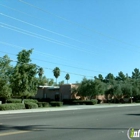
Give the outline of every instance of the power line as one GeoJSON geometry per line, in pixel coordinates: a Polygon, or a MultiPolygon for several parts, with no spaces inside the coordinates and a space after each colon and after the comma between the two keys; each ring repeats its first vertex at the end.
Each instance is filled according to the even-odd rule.
{"type": "Polygon", "coordinates": [[[2,28],[6,28],[20,33],[28,35],[34,37],[45,40],[46,41],[57,44],[63,46],[67,47],[68,48],[74,49],[85,53],[94,54],[94,55],[98,53],[94,53],[91,51],[86,51],[85,49],[81,49],[81,48],[74,45],[71,45],[67,43],[56,40],[48,37],[44,36],[31,32],[30,32],[26,30],[20,29],[22,28],[17,28],[17,27],[6,24],[2,22],[0,22],[2,25],[1,26],[2,28]]]}
{"type": "Polygon", "coordinates": [[[105,34],[97,31],[88,27],[85,26],[74,21],[72,21],[68,19],[53,13],[48,11],[48,10],[41,9],[41,8],[34,5],[30,3],[26,2],[22,0],[19,0],[19,2],[20,2],[34,8],[43,12],[51,15],[63,20],[74,25],[78,26],[87,30],[95,33],[100,35],[114,40],[118,42],[120,42],[127,45],[131,46],[135,46],[136,48],[136,46],[126,42],[119,39],[117,39],[111,36],[105,34]]]}
{"type": "MultiPolygon", "coordinates": [[[[98,71],[93,70],[89,69],[86,69],[73,66],[63,64],[51,62],[50,61],[42,60],[34,58],[31,59],[36,60],[42,62],[47,62],[48,63],[60,65],[73,68],[82,70],[96,72],[100,73],[104,73],[108,74],[109,73],[98,71]]],[[[15,55],[17,54],[14,54],[6,52],[0,51],[0,52],[12,55],[16,56],[15,55]]]]}
{"type": "MultiPolygon", "coordinates": [[[[86,45],[98,48],[98,47],[91,45],[88,44],[84,42],[78,40],[65,35],[52,31],[47,29],[33,24],[22,20],[8,15],[1,13],[0,14],[0,15],[4,16],[8,18],[11,18],[12,19],[23,23],[34,27],[48,32],[55,34],[59,36],[60,36],[73,40],[86,45]]],[[[105,48],[104,50],[106,50],[105,48]]],[[[63,43],[64,43],[64,42],[63,41],[63,43]]],[[[102,49],[103,49],[103,48],[102,47],[102,49]]]]}
{"type": "MultiPolygon", "coordinates": [[[[60,72],[64,73],[68,73],[74,75],[85,77],[89,77],[94,78],[93,76],[88,76],[80,74],[69,72],[60,70],[60,72]]],[[[53,71],[53,69],[51,68],[45,67],[41,67],[44,69],[45,69],[53,71]]],[[[18,61],[10,59],[9,60],[13,62],[18,62],[18,61]]],[[[40,67],[41,66],[36,65],[39,69],[40,67]]],[[[25,63],[21,62],[21,64],[27,64],[25,63]]],[[[34,63],[30,63],[28,64],[32,64],[34,63]]],[[[0,58],[2,58],[1,56],[0,58]]]]}
{"type": "Polygon", "coordinates": [[[1,13],[0,14],[0,15],[4,16],[8,18],[11,18],[12,19],[23,23],[37,28],[51,33],[53,34],[57,34],[56,35],[64,37],[78,42],[83,44],[90,45],[81,41],[70,37],[59,33],[53,31],[42,27],[36,25],[22,20],[8,15],[1,13]]]}
{"type": "MultiPolygon", "coordinates": [[[[63,26],[59,26],[59,25],[52,22],[45,20],[47,19],[37,17],[22,11],[12,8],[2,4],[0,4],[0,6],[2,6],[6,8],[17,12],[28,16],[31,17],[32,17],[38,20],[42,20],[42,21],[47,23],[51,23],[51,25],[55,24],[54,25],[59,27],[67,29],[63,26]]],[[[93,36],[87,35],[80,33],[80,35],[91,37],[93,36]]],[[[78,33],[74,30],[72,30],[72,31],[78,33]]]]}
{"type": "MultiPolygon", "coordinates": [[[[6,42],[0,41],[0,43],[4,45],[13,47],[19,49],[28,49],[30,48],[22,47],[17,45],[11,44],[6,42]]],[[[48,53],[44,53],[39,51],[34,50],[35,53],[40,54],[44,54],[45,56],[48,55],[50,57],[54,57],[52,58],[56,57],[58,59],[62,59],[62,57],[58,57],[54,55],[48,53]]]]}
{"type": "MultiPolygon", "coordinates": [[[[75,50],[90,54],[92,54],[96,55],[94,54],[98,55],[99,54],[91,51],[88,51],[84,49],[81,49],[81,48],[74,45],[71,45],[67,43],[57,40],[44,36],[43,36],[39,34],[33,33],[35,32],[30,32],[26,30],[19,28],[18,28],[14,26],[9,25],[2,22],[0,22],[2,28],[7,28],[7,29],[15,31],[23,34],[31,36],[37,38],[44,40],[48,42],[54,43],[59,45],[64,46],[71,49],[75,49],[75,50]],[[10,27],[5,27],[8,26],[10,27]],[[16,29],[13,29],[14,28],[16,29]]],[[[140,52],[133,50],[132,50],[130,50],[138,53],[140,52]]]]}
{"type": "MultiPolygon", "coordinates": [[[[25,21],[15,18],[11,16],[6,15],[2,13],[0,13],[0,14],[4,16],[18,21],[29,25],[43,30],[50,32],[54,34],[59,35],[63,37],[65,37],[73,40],[86,45],[91,46],[98,48],[97,46],[94,46],[81,41],[70,37],[62,34],[60,33],[55,32],[51,30],[49,30],[45,28],[43,28],[39,26],[35,25],[25,21]]],[[[10,7],[6,6],[2,4],[0,4],[2,6],[9,9],[19,12],[26,15],[37,19],[43,20],[45,19],[39,18],[38,18],[27,13],[23,12],[20,11],[10,7]]],[[[107,51],[106,47],[105,49],[103,48],[102,48],[103,50],[107,51]]],[[[122,46],[121,48],[127,49],[126,48],[122,46]]],[[[54,26],[59,26],[57,24],[54,26]]],[[[135,51],[130,49],[129,49],[131,51],[135,51]]],[[[48,22],[52,24],[54,23],[48,22]]],[[[138,47],[136,46],[132,45],[135,47],[138,47]]],[[[89,36],[87,37],[92,37],[90,36],[89,36]]],[[[110,51],[109,49],[108,51],[110,51]]],[[[81,33],[80,34],[81,36],[81,33]]]]}
{"type": "MultiPolygon", "coordinates": [[[[18,21],[31,26],[45,31],[49,32],[53,34],[57,34],[56,35],[64,37],[78,42],[86,45],[98,48],[98,47],[91,45],[88,44],[79,40],[75,39],[65,35],[58,33],[48,29],[41,27],[36,25],[22,20],[8,15],[1,13],[0,14],[1,15],[11,19],[18,21]]],[[[105,48],[104,50],[106,50],[105,48]]]]}
{"type": "Polygon", "coordinates": [[[52,22],[44,20],[45,19],[39,18],[37,17],[22,11],[12,8],[3,4],[0,4],[0,6],[4,7],[11,10],[15,11],[19,13],[21,13],[30,17],[36,18],[36,19],[45,21],[45,22],[53,24],[52,22]]]}
{"type": "MultiPolygon", "coordinates": [[[[53,56],[53,58],[57,58],[58,59],[56,60],[61,59],[66,62],[71,61],[73,60],[69,59],[67,59],[67,60],[62,57],[57,57],[54,55],[47,53],[46,53],[39,51],[34,50],[34,52],[38,55],[42,55],[46,57],[46,55],[47,55],[52,58],[53,56]]],[[[6,42],[0,41],[1,44],[12,47],[19,49],[28,49],[30,48],[23,47],[16,45],[11,44],[6,42]]],[[[83,63],[77,62],[78,63],[75,65],[77,65],[81,64],[83,67],[83,63]]],[[[74,62],[75,62],[77,61],[73,61],[74,62]]]]}

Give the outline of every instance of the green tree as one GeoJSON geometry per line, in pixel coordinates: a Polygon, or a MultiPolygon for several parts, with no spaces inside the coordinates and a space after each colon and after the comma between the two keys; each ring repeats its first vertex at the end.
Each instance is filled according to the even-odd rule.
{"type": "Polygon", "coordinates": [[[60,81],[58,85],[59,85],[59,86],[64,84],[64,80],[63,80],[61,81],[60,81]]]}
{"type": "Polygon", "coordinates": [[[121,85],[121,89],[124,96],[125,97],[131,97],[132,96],[133,88],[132,84],[130,83],[125,83],[121,85]]]}
{"type": "Polygon", "coordinates": [[[139,79],[140,77],[140,73],[139,69],[135,68],[133,72],[132,73],[132,78],[135,79],[139,79]]]}
{"type": "Polygon", "coordinates": [[[13,66],[10,65],[11,60],[10,59],[6,54],[5,56],[1,57],[0,58],[0,77],[2,78],[3,77],[5,79],[9,80],[9,79],[11,75],[13,70],[13,66]]]}
{"type": "Polygon", "coordinates": [[[5,99],[3,100],[10,98],[11,96],[12,91],[10,87],[10,86],[7,81],[2,78],[0,78],[0,98],[5,99]]]}
{"type": "Polygon", "coordinates": [[[104,87],[103,83],[99,80],[95,80],[89,79],[84,78],[80,84],[77,90],[78,90],[78,95],[85,97],[88,97],[90,99],[94,98],[95,96],[99,94],[103,94],[104,92],[104,87]]]}
{"type": "Polygon", "coordinates": [[[9,80],[13,70],[13,68],[10,64],[11,61],[10,58],[6,55],[2,57],[0,57],[0,98],[6,100],[8,98],[10,98],[12,91],[10,87],[10,85],[9,80]]]}
{"type": "Polygon", "coordinates": [[[104,79],[101,73],[100,75],[99,73],[98,78],[99,80],[103,82],[104,79]]]}
{"type": "Polygon", "coordinates": [[[126,79],[126,77],[122,71],[121,70],[118,74],[118,77],[117,75],[116,80],[124,82],[126,79]]]}
{"type": "Polygon", "coordinates": [[[60,70],[57,66],[55,69],[54,67],[53,73],[56,79],[56,85],[57,83],[57,79],[60,75],[60,70]]]}
{"type": "Polygon", "coordinates": [[[115,84],[117,85],[114,85],[113,90],[113,94],[115,98],[120,99],[122,98],[123,94],[121,87],[119,84],[115,84]]]}
{"type": "Polygon", "coordinates": [[[44,72],[43,68],[39,68],[38,71],[38,75],[40,79],[41,79],[44,73],[44,72]]]}
{"type": "Polygon", "coordinates": [[[109,73],[105,78],[105,82],[108,83],[113,83],[115,79],[114,75],[111,73],[109,73]]]}
{"type": "Polygon", "coordinates": [[[69,79],[70,79],[70,75],[67,73],[65,77],[65,79],[67,80],[67,84],[69,79]]]}
{"type": "Polygon", "coordinates": [[[48,79],[48,85],[50,86],[54,85],[54,80],[52,79],[48,79]]]}
{"type": "Polygon", "coordinates": [[[39,87],[40,85],[43,86],[47,85],[49,81],[48,80],[46,77],[47,76],[44,76],[40,79],[39,77],[38,82],[39,87]]]}
{"type": "Polygon", "coordinates": [[[11,80],[11,84],[12,90],[13,95],[20,96],[32,96],[36,93],[38,84],[38,81],[36,77],[35,77],[37,73],[37,66],[35,64],[29,63],[31,62],[30,55],[32,54],[32,50],[22,50],[22,51],[18,53],[17,58],[18,60],[13,72],[12,76],[10,82],[11,80]]]}

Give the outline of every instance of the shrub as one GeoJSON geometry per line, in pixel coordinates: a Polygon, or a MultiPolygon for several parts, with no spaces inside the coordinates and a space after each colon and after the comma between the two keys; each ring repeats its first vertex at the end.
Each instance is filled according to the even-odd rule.
{"type": "Polygon", "coordinates": [[[97,104],[98,102],[98,100],[96,99],[92,99],[94,100],[90,100],[94,103],[92,104],[97,104]]]}
{"type": "Polygon", "coordinates": [[[33,99],[24,99],[25,104],[26,103],[29,102],[36,103],[37,105],[38,101],[39,100],[33,99]]]}
{"type": "Polygon", "coordinates": [[[63,103],[65,104],[69,104],[70,105],[74,104],[74,102],[80,101],[77,99],[63,99],[63,103]]]}
{"type": "Polygon", "coordinates": [[[4,104],[1,104],[0,106],[0,110],[12,110],[25,109],[25,105],[21,103],[8,103],[4,104]]]}
{"type": "Polygon", "coordinates": [[[138,100],[134,102],[139,103],[140,103],[140,100],[138,100]]]}
{"type": "Polygon", "coordinates": [[[79,100],[74,100],[72,104],[75,105],[84,105],[85,103],[85,101],[79,100]]]}
{"type": "Polygon", "coordinates": [[[38,107],[43,107],[42,103],[40,102],[37,103],[38,107]]]}
{"type": "Polygon", "coordinates": [[[63,106],[63,102],[52,101],[51,103],[50,101],[50,105],[53,106],[63,106]]]}
{"type": "Polygon", "coordinates": [[[25,108],[28,109],[38,108],[38,105],[36,103],[30,102],[25,102],[25,108]]]}
{"type": "Polygon", "coordinates": [[[49,103],[47,102],[38,102],[37,105],[38,103],[38,107],[49,107],[49,103]]]}
{"type": "Polygon", "coordinates": [[[21,103],[22,100],[20,99],[7,99],[7,103],[21,103]]]}
{"type": "Polygon", "coordinates": [[[89,100],[83,101],[81,100],[73,101],[74,106],[75,105],[92,105],[97,104],[98,100],[94,99],[95,100],[89,100]]]}

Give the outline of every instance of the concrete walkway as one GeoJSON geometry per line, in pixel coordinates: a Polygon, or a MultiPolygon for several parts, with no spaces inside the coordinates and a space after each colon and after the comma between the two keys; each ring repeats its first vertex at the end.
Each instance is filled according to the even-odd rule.
{"type": "Polygon", "coordinates": [[[134,103],[132,104],[105,104],[89,105],[73,105],[69,106],[55,107],[41,108],[33,109],[17,110],[16,110],[0,111],[0,115],[3,114],[12,114],[25,113],[29,113],[42,112],[57,111],[64,111],[73,110],[86,109],[90,109],[105,108],[120,107],[136,106],[140,106],[140,103],[134,103]]]}

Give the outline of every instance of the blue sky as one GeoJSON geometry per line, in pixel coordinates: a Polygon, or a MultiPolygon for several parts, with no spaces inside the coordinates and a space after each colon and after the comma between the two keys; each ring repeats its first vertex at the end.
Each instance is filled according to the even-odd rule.
{"type": "Polygon", "coordinates": [[[65,80],[66,73],[70,73],[70,78],[69,83],[74,83],[82,80],[84,76],[91,79],[101,73],[104,77],[109,73],[113,73],[115,77],[121,70],[125,74],[127,73],[131,76],[133,70],[140,67],[140,17],[140,0],[66,0],[0,0],[0,56],[7,54],[11,59],[16,60],[16,54],[23,49],[29,49],[34,48],[33,54],[31,56],[32,62],[44,68],[45,74],[47,78],[54,78],[52,71],[57,65],[61,70],[61,74],[57,81],[65,80]]]}

